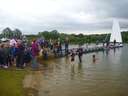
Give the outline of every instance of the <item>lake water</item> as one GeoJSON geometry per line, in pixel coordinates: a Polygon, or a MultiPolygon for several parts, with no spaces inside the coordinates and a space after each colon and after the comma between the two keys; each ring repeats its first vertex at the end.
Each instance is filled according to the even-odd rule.
{"type": "Polygon", "coordinates": [[[43,63],[43,68],[40,75],[36,78],[40,80],[39,81],[38,92],[39,96],[128,96],[128,45],[126,45],[122,48],[113,49],[109,51],[100,52],[96,53],[84,54],[82,60],[84,61],[80,64],[77,55],[75,58],[75,62],[71,62],[70,57],[59,58],[54,60],[51,60],[44,64],[43,63]],[[93,62],[92,57],[93,54],[96,54],[96,62],[93,62]]]}

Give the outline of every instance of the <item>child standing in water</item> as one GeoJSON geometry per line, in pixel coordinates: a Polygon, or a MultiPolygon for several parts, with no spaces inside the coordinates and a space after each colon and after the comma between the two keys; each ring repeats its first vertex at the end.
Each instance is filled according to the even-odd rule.
{"type": "Polygon", "coordinates": [[[92,56],[93,63],[97,62],[96,61],[96,58],[94,53],[92,56]]]}
{"type": "Polygon", "coordinates": [[[75,61],[75,54],[74,50],[75,49],[71,50],[71,62],[75,61]]]}
{"type": "Polygon", "coordinates": [[[97,59],[95,54],[92,55],[92,60],[94,64],[95,64],[98,59],[97,59]]]}

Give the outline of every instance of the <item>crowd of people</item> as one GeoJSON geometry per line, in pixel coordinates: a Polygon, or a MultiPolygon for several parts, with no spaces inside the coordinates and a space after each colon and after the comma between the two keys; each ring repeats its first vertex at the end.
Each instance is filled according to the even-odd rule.
{"type": "MultiPolygon", "coordinates": [[[[48,58],[48,52],[52,52],[55,56],[61,55],[62,53],[62,46],[61,42],[57,41],[59,40],[52,42],[54,41],[39,40],[41,41],[37,40],[33,40],[31,44],[29,45],[21,40],[17,40],[13,39],[12,40],[0,43],[0,68],[8,68],[15,65],[16,67],[17,68],[22,69],[26,66],[31,62],[31,66],[32,68],[36,68],[38,67],[37,58],[38,57],[40,52],[41,52],[41,54],[43,58],[43,59],[47,60],[48,58]]],[[[65,41],[65,54],[69,54],[68,49],[68,41],[65,41]]]]}
{"type": "Polygon", "coordinates": [[[31,58],[31,54],[30,56],[31,53],[29,52],[29,48],[25,46],[23,42],[20,40],[18,40],[12,43],[8,41],[6,42],[2,42],[0,45],[0,67],[3,68],[7,68],[14,65],[15,64],[17,68],[24,68],[25,64],[26,63],[30,62],[31,58]]]}
{"type": "MultiPolygon", "coordinates": [[[[69,49],[69,42],[67,41],[64,42],[63,47],[61,42],[57,40],[55,41],[39,40],[34,40],[29,44],[25,42],[21,41],[23,40],[18,40],[12,39],[12,40],[5,42],[0,43],[0,68],[8,68],[12,66],[16,66],[16,68],[21,69],[29,65],[30,66],[33,68],[39,68],[38,59],[39,54],[44,60],[48,60],[50,54],[54,54],[55,58],[56,57],[63,55],[67,55],[70,56],[70,61],[73,62],[75,61],[76,54],[78,57],[79,63],[82,63],[82,58],[84,51],[82,47],[80,45],[79,48],[75,48],[69,49]]],[[[92,56],[93,62],[97,61],[95,55],[92,56]]]]}

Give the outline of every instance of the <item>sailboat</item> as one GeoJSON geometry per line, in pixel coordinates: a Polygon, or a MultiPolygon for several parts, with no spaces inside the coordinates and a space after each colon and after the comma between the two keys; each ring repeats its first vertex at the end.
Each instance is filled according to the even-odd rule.
{"type": "Polygon", "coordinates": [[[120,27],[118,20],[114,19],[113,22],[112,31],[111,35],[110,40],[111,45],[114,45],[116,47],[122,47],[123,46],[122,42],[122,38],[121,34],[120,27]],[[113,44],[116,43],[115,45],[113,44]]]}

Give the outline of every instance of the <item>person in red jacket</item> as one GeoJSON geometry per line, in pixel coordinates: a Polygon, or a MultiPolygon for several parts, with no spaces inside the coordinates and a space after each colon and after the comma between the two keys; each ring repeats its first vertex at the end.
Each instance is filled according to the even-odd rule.
{"type": "Polygon", "coordinates": [[[37,42],[36,44],[36,40],[35,39],[32,43],[31,47],[32,55],[32,68],[37,68],[38,66],[37,61],[37,57],[39,53],[39,48],[37,42]]]}

